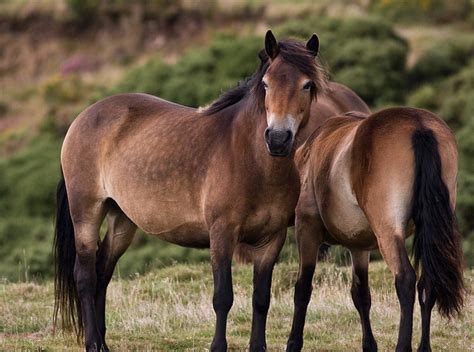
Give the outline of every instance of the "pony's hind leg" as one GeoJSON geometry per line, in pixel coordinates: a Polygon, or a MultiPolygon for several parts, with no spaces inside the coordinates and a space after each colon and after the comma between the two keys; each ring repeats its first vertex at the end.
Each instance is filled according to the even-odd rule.
{"type": "Polygon", "coordinates": [[[374,229],[378,242],[380,250],[391,272],[395,279],[395,285],[401,311],[400,316],[400,323],[398,341],[396,349],[397,352],[408,351],[412,350],[411,344],[412,340],[413,312],[415,297],[416,274],[410,262],[404,243],[405,235],[388,229],[382,230],[374,229]]]}
{"type": "Polygon", "coordinates": [[[102,337],[105,351],[109,350],[105,341],[106,326],[105,321],[105,313],[106,295],[107,287],[111,279],[117,262],[130,245],[133,239],[137,227],[121,210],[115,202],[108,200],[108,207],[107,220],[108,228],[107,233],[102,242],[97,253],[96,273],[97,277],[97,285],[95,299],[95,303],[98,327],[102,337]]]}
{"type": "Polygon", "coordinates": [[[81,318],[83,325],[86,351],[98,351],[102,349],[103,345],[103,340],[98,328],[97,323],[95,305],[95,296],[97,279],[96,274],[96,254],[100,225],[104,217],[104,204],[100,201],[84,204],[71,202],[71,215],[75,233],[76,257],[74,268],[74,279],[78,298],[80,305],[81,318]]]}
{"type": "Polygon", "coordinates": [[[418,290],[418,298],[421,310],[422,332],[421,341],[417,352],[431,352],[430,339],[430,331],[431,313],[436,301],[436,296],[432,287],[431,283],[422,274],[420,278],[417,286],[418,290]]]}
{"type": "Polygon", "coordinates": [[[352,280],[351,295],[355,306],[360,316],[362,326],[363,338],[363,351],[377,351],[377,345],[372,332],[370,321],[370,317],[371,297],[368,282],[368,269],[370,252],[368,251],[351,250],[352,266],[353,269],[352,274],[352,280]]]}

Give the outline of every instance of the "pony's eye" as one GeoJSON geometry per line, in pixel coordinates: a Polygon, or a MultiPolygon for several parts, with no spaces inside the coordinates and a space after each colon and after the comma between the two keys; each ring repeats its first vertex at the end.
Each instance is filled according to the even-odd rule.
{"type": "Polygon", "coordinates": [[[311,81],[307,82],[303,87],[303,90],[306,91],[310,91],[313,86],[313,82],[311,81]]]}
{"type": "Polygon", "coordinates": [[[262,81],[263,86],[266,91],[268,88],[268,86],[266,82],[264,81],[262,81]]]}

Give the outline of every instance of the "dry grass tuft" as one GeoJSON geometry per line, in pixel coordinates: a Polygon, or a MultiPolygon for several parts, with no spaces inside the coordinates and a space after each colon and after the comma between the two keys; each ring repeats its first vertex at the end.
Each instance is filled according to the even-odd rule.
{"type": "MultiPolygon", "coordinates": [[[[208,264],[187,266],[179,265],[130,279],[114,279],[110,286],[108,294],[108,343],[113,351],[144,350],[202,351],[209,348],[214,328],[214,314],[211,303],[212,289],[212,276],[208,264]]],[[[360,351],[361,335],[359,319],[350,297],[350,268],[325,263],[318,266],[314,282],[315,287],[308,314],[305,335],[305,351],[360,351]]],[[[13,284],[3,282],[0,286],[0,350],[82,350],[75,343],[74,337],[68,334],[52,335],[51,322],[53,305],[52,283],[41,284],[27,283],[13,284]]],[[[370,270],[370,277],[373,301],[371,314],[374,332],[381,351],[394,350],[398,330],[399,308],[391,277],[383,263],[372,263],[370,270]]],[[[267,338],[270,350],[283,350],[290,329],[293,310],[293,287],[297,272],[297,263],[281,263],[276,268],[274,276],[271,307],[268,320],[267,338]]],[[[474,335],[472,328],[474,321],[474,298],[471,291],[474,278],[474,271],[466,272],[467,284],[470,289],[463,316],[455,320],[447,321],[434,312],[432,326],[432,346],[434,350],[465,351],[474,349],[474,335]]],[[[251,266],[239,266],[234,268],[234,304],[229,316],[228,337],[230,349],[244,350],[248,343],[251,320],[251,266]]],[[[416,306],[413,348],[415,348],[420,338],[419,310],[416,306]]]]}

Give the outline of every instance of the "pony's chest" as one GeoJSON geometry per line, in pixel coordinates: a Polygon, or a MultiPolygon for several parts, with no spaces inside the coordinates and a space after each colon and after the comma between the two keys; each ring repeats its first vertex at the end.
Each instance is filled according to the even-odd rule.
{"type": "Polygon", "coordinates": [[[260,241],[261,237],[270,236],[286,229],[289,220],[293,214],[297,199],[297,194],[295,195],[290,195],[276,196],[265,202],[258,202],[250,207],[247,212],[247,215],[243,221],[242,236],[246,242],[260,241]]]}

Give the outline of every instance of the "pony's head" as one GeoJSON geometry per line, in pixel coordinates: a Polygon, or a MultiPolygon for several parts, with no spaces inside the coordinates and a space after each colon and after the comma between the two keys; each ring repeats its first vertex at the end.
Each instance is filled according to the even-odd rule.
{"type": "Polygon", "coordinates": [[[224,93],[215,101],[207,107],[200,110],[204,115],[212,115],[220,112],[247,98],[251,108],[256,108],[255,112],[259,114],[266,113],[267,126],[264,136],[268,151],[273,156],[288,156],[292,149],[295,136],[300,128],[305,125],[310,115],[310,108],[312,100],[316,98],[318,91],[322,90],[326,82],[326,73],[316,58],[319,48],[319,39],[314,33],[306,44],[293,40],[286,40],[277,42],[272,32],[268,31],[265,38],[265,49],[261,50],[259,54],[261,62],[259,67],[254,74],[238,84],[238,86],[224,93]]]}
{"type": "Polygon", "coordinates": [[[269,152],[272,156],[288,156],[292,149],[294,140],[299,128],[305,124],[309,118],[311,104],[317,93],[324,83],[324,72],[317,63],[315,59],[319,49],[319,39],[314,33],[306,44],[292,40],[278,42],[270,30],[266,33],[265,42],[265,49],[260,54],[261,61],[266,63],[267,67],[260,81],[256,83],[257,94],[263,94],[267,123],[267,127],[264,134],[265,141],[269,152]]]}

